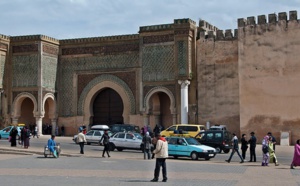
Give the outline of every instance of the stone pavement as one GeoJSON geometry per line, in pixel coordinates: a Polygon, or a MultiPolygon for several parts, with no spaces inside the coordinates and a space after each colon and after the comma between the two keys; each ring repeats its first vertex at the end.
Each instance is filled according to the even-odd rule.
{"type": "MultiPolygon", "coordinates": [[[[193,180],[192,184],[196,182],[200,185],[290,185],[300,185],[300,168],[298,168],[291,170],[289,166],[290,160],[288,159],[275,168],[274,163],[267,167],[262,167],[260,164],[261,157],[258,157],[258,162],[254,163],[246,162],[244,164],[240,164],[236,159],[229,164],[223,160],[200,161],[182,160],[168,159],[168,177],[170,181],[164,185],[169,185],[175,181],[176,185],[184,184],[183,180],[193,180]],[[180,170],[185,170],[181,167],[191,168],[189,170],[182,171],[180,170]]],[[[134,181],[136,178],[145,177],[145,174],[152,174],[152,170],[150,171],[134,170],[129,167],[127,171],[109,170],[93,170],[93,176],[96,176],[108,179],[114,179],[116,175],[121,175],[121,178],[134,181]]],[[[100,158],[98,151],[86,151],[83,157],[90,158],[98,158],[104,162],[108,163],[129,161],[129,164],[134,161],[144,161],[141,156],[141,153],[114,153],[113,158],[100,158]]],[[[0,160],[2,153],[40,154],[43,154],[43,149],[39,148],[31,147],[28,149],[14,148],[8,147],[0,147],[0,160]]],[[[293,146],[276,146],[276,153],[278,157],[283,157],[287,156],[291,159],[293,155],[293,146]]],[[[78,149],[74,150],[63,150],[62,156],[66,156],[79,157],[83,155],[78,154],[78,149]]],[[[57,141],[61,141],[70,142],[71,137],[57,137],[57,141]]],[[[71,174],[76,174],[76,170],[67,170],[66,175],[71,174]]],[[[90,174],[92,170],[82,170],[84,175],[90,174]]],[[[261,146],[259,144],[257,154],[260,155],[261,146]]],[[[154,160],[150,160],[149,165],[154,165],[154,160]]],[[[148,185],[158,185],[154,183],[147,183],[148,185]]],[[[2,175],[1,164],[0,166],[0,175],[2,175]]],[[[16,170],[14,168],[13,173],[11,174],[16,174],[16,170]]],[[[52,170],[53,174],[55,175],[56,170],[52,170]]],[[[227,158],[229,154],[222,156],[227,158]]],[[[140,183],[140,185],[146,185],[145,183],[140,183]]],[[[10,170],[5,170],[6,174],[10,170]]],[[[64,172],[59,173],[64,175],[64,172]]],[[[47,139],[50,136],[46,136],[47,139]]],[[[140,180],[136,180],[137,183],[140,180]]]]}

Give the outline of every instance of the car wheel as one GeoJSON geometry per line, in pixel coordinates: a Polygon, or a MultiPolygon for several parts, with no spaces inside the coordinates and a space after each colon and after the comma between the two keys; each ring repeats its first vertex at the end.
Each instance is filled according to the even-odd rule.
{"type": "Polygon", "coordinates": [[[118,151],[123,151],[123,148],[117,148],[118,151]]]}
{"type": "Polygon", "coordinates": [[[192,152],[191,155],[191,159],[194,160],[198,160],[198,153],[196,152],[192,152]]]}
{"type": "Polygon", "coordinates": [[[208,157],[206,157],[205,160],[210,160],[210,158],[208,157]]]}
{"type": "Polygon", "coordinates": [[[221,151],[220,147],[215,147],[217,153],[221,153],[221,151]]]}
{"type": "Polygon", "coordinates": [[[225,153],[229,153],[230,150],[228,149],[223,149],[224,154],[225,153]]]}
{"type": "Polygon", "coordinates": [[[87,142],[87,145],[91,145],[91,143],[89,142],[87,142]]]}
{"type": "Polygon", "coordinates": [[[45,154],[44,153],[44,157],[47,158],[47,155],[45,154]]]}
{"type": "Polygon", "coordinates": [[[115,150],[115,146],[114,143],[110,143],[109,148],[110,151],[114,151],[115,150]]]}
{"type": "Polygon", "coordinates": [[[1,136],[0,134],[0,138],[1,140],[1,136]]]}
{"type": "Polygon", "coordinates": [[[178,159],[178,156],[174,156],[173,155],[174,159],[178,159]]]}
{"type": "Polygon", "coordinates": [[[144,145],[142,144],[140,148],[141,148],[142,153],[144,153],[144,145]]]}

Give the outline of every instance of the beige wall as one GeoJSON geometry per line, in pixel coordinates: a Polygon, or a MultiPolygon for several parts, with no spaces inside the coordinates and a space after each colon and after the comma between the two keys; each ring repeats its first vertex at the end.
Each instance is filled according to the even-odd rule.
{"type": "Polygon", "coordinates": [[[238,53],[237,38],[229,38],[215,41],[214,38],[200,38],[197,42],[197,56],[198,88],[198,124],[204,124],[208,121],[210,121],[211,125],[216,124],[225,124],[230,131],[235,132],[239,134],[240,130],[239,119],[239,90],[238,67],[238,53]]]}
{"type": "Polygon", "coordinates": [[[287,25],[285,21],[281,21],[275,24],[250,25],[239,28],[239,70],[240,92],[240,105],[241,131],[247,133],[254,131],[257,133],[258,141],[269,131],[273,133],[277,140],[280,141],[280,131],[292,131],[292,142],[296,141],[300,136],[300,69],[300,54],[299,50],[300,44],[300,27],[298,22],[290,21],[287,25]]]}

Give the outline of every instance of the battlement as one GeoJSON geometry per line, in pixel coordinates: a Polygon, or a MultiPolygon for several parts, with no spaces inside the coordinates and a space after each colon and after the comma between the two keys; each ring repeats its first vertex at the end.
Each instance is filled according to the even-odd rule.
{"type": "Polygon", "coordinates": [[[162,25],[157,25],[145,26],[141,26],[140,29],[139,33],[144,32],[158,31],[169,30],[173,29],[173,27],[174,29],[173,24],[160,24],[162,25]]]}
{"type": "Polygon", "coordinates": [[[238,29],[235,29],[234,32],[234,34],[231,29],[227,29],[227,31],[226,29],[224,33],[224,30],[217,30],[216,32],[214,31],[208,31],[208,32],[203,30],[201,31],[200,32],[199,36],[201,37],[199,38],[210,39],[214,39],[215,41],[222,40],[228,40],[237,39],[238,35],[238,29]]]}
{"type": "Polygon", "coordinates": [[[5,35],[0,34],[0,39],[9,40],[10,40],[10,37],[5,35]]]}
{"type": "Polygon", "coordinates": [[[59,40],[60,42],[60,44],[77,43],[90,43],[97,42],[110,41],[127,40],[132,40],[139,39],[139,35],[137,34],[134,34],[130,35],[119,35],[113,36],[99,37],[81,38],[71,39],[59,40]]]}
{"type": "Polygon", "coordinates": [[[212,25],[204,20],[199,20],[199,26],[200,30],[203,30],[207,32],[210,31],[214,31],[215,32],[220,29],[216,28],[218,27],[212,25]]]}
{"type": "Polygon", "coordinates": [[[11,36],[10,39],[12,41],[45,41],[50,42],[55,44],[59,44],[59,40],[56,39],[48,36],[42,35],[27,35],[23,36],[11,36]]]}
{"type": "Polygon", "coordinates": [[[187,24],[187,23],[191,24],[196,25],[196,22],[188,18],[184,18],[182,19],[174,19],[174,24],[187,24]]]}
{"type": "Polygon", "coordinates": [[[246,18],[248,19],[240,18],[238,20],[238,28],[242,27],[260,25],[265,25],[270,24],[268,25],[274,24],[278,24],[276,23],[284,21],[287,22],[298,22],[297,17],[297,11],[290,11],[289,14],[289,20],[288,20],[286,12],[282,12],[278,13],[278,15],[274,13],[268,15],[268,23],[265,15],[259,15],[257,18],[257,22],[256,24],[256,19],[254,16],[248,17],[246,18]]]}

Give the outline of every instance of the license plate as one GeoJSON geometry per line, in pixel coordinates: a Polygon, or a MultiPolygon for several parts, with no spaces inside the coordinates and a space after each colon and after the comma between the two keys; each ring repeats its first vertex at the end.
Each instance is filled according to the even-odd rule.
{"type": "Polygon", "coordinates": [[[215,155],[213,154],[209,154],[209,157],[213,157],[215,155]]]}

